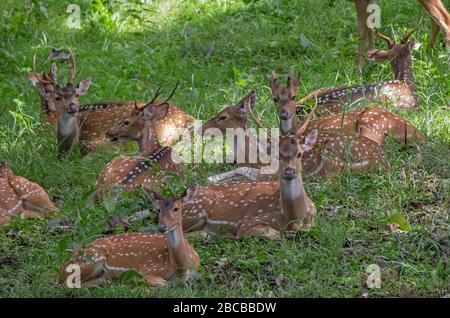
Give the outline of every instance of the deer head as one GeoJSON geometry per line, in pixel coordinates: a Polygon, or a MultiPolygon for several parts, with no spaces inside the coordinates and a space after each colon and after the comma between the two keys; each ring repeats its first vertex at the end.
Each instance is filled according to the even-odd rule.
{"type": "Polygon", "coordinates": [[[112,127],[105,135],[113,142],[124,141],[136,141],[139,143],[140,151],[149,150],[145,148],[149,146],[143,142],[152,140],[151,145],[154,145],[157,141],[154,123],[163,119],[167,115],[169,108],[169,101],[173,95],[178,86],[178,81],[177,84],[168,98],[161,102],[156,102],[157,97],[161,94],[161,84],[158,88],[155,94],[150,102],[141,107],[136,106],[134,111],[117,125],[112,127]]]}
{"type": "Polygon", "coordinates": [[[224,134],[227,128],[241,128],[246,129],[248,124],[247,120],[247,116],[256,103],[256,95],[254,91],[252,91],[235,105],[226,107],[215,116],[202,125],[202,133],[204,133],[207,129],[211,128],[215,128],[220,129],[224,134]]]}
{"type": "Polygon", "coordinates": [[[383,50],[377,49],[368,51],[369,59],[376,62],[390,61],[396,80],[404,80],[408,85],[412,85],[416,89],[413,81],[412,64],[411,54],[416,43],[410,40],[410,38],[414,32],[416,32],[420,26],[423,19],[423,15],[417,26],[412,30],[406,33],[397,45],[392,39],[387,36],[383,35],[376,30],[373,31],[378,38],[386,42],[388,50],[383,50]]]}
{"type": "Polygon", "coordinates": [[[39,95],[41,98],[41,103],[44,113],[48,114],[52,111],[56,110],[54,99],[55,90],[57,81],[57,68],[54,62],[48,72],[37,72],[36,67],[36,52],[33,56],[33,71],[28,77],[34,87],[35,86],[38,90],[39,95]]]}
{"type": "Polygon", "coordinates": [[[184,191],[179,197],[172,199],[165,199],[159,194],[151,190],[145,189],[150,200],[154,204],[157,209],[159,215],[158,228],[158,232],[165,233],[173,231],[182,224],[183,219],[182,214],[182,210],[185,205],[192,202],[197,194],[198,186],[194,185],[184,191]]]}
{"type": "Polygon", "coordinates": [[[269,78],[269,82],[272,92],[273,98],[275,103],[276,109],[280,119],[280,129],[282,134],[289,134],[294,127],[294,123],[297,111],[297,108],[295,99],[298,87],[299,87],[301,79],[299,73],[294,80],[289,72],[286,87],[282,87],[278,82],[276,75],[273,70],[269,78]]]}

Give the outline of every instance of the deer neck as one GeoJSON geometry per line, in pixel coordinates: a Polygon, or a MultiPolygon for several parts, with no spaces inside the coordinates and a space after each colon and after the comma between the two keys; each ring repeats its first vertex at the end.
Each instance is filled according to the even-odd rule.
{"type": "Polygon", "coordinates": [[[412,92],[415,92],[415,88],[416,88],[414,81],[412,66],[412,59],[410,55],[408,57],[399,59],[394,59],[391,63],[392,68],[395,76],[395,79],[398,80],[405,82],[412,92]]]}
{"type": "Polygon", "coordinates": [[[281,212],[286,223],[299,219],[303,219],[308,212],[307,196],[304,188],[302,178],[300,172],[297,177],[291,180],[287,180],[280,176],[280,198],[281,212]]]}
{"type": "Polygon", "coordinates": [[[142,129],[141,137],[138,141],[140,155],[141,154],[143,155],[152,153],[161,147],[156,135],[156,131],[154,128],[153,124],[149,121],[145,121],[143,131],[142,129]]]}
{"type": "Polygon", "coordinates": [[[194,263],[190,253],[189,253],[191,249],[189,244],[185,240],[181,224],[174,229],[169,231],[165,234],[167,241],[169,256],[170,261],[177,271],[183,271],[193,267],[194,263]]]}
{"type": "Polygon", "coordinates": [[[63,113],[58,113],[57,120],[57,139],[61,149],[66,150],[70,149],[70,148],[78,143],[79,137],[79,125],[77,116],[70,115],[63,113]]]}

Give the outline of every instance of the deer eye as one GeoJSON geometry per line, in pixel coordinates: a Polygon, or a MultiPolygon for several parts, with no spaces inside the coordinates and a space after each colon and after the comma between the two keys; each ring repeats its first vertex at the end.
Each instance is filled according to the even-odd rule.
{"type": "Polygon", "coordinates": [[[61,101],[61,97],[60,96],[56,96],[55,99],[57,101],[61,101]]]}
{"type": "Polygon", "coordinates": [[[227,119],[227,117],[225,116],[220,116],[218,119],[218,121],[223,121],[227,119]]]}
{"type": "Polygon", "coordinates": [[[179,211],[179,208],[177,207],[175,208],[174,209],[175,212],[179,211]]]}
{"type": "Polygon", "coordinates": [[[124,124],[126,126],[130,124],[130,121],[126,120],[125,119],[124,124]]]}
{"type": "Polygon", "coordinates": [[[274,102],[278,102],[278,98],[276,97],[273,98],[274,102]]]}

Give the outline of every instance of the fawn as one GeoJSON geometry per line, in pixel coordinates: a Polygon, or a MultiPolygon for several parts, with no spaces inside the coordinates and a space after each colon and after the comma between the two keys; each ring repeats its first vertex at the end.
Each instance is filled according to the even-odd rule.
{"type": "Polygon", "coordinates": [[[45,191],[41,186],[22,177],[15,175],[9,166],[3,163],[0,163],[0,226],[9,223],[15,215],[20,215],[22,219],[41,217],[48,217],[58,210],[45,191]]]}
{"type": "Polygon", "coordinates": [[[80,277],[78,277],[81,287],[99,286],[109,280],[120,277],[126,271],[133,270],[138,271],[150,286],[158,286],[165,285],[168,280],[175,279],[185,281],[190,278],[194,278],[200,265],[200,258],[194,249],[184,237],[182,218],[184,206],[190,203],[196,197],[197,186],[192,186],[179,197],[174,199],[166,199],[152,191],[147,191],[149,197],[157,208],[159,213],[158,229],[160,233],[124,233],[94,240],[83,251],[76,253],[60,270],[60,283],[74,283],[68,281],[70,274],[76,266],[80,269],[80,277]]]}

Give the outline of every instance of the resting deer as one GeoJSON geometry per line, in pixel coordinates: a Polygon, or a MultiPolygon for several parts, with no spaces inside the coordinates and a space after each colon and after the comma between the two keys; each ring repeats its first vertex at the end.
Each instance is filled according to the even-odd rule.
{"type": "Polygon", "coordinates": [[[183,216],[183,226],[185,232],[204,231],[211,235],[220,235],[232,239],[241,239],[248,236],[258,236],[271,240],[279,238],[279,232],[307,230],[315,223],[316,209],[314,204],[305,191],[301,174],[301,162],[302,154],[312,149],[317,137],[317,131],[311,132],[302,144],[299,140],[306,126],[302,126],[297,132],[295,136],[281,136],[279,149],[280,165],[279,181],[260,181],[238,182],[210,185],[198,190],[197,199],[185,206],[183,216]]]}
{"type": "Polygon", "coordinates": [[[156,132],[156,128],[159,122],[165,118],[169,108],[168,99],[160,104],[155,104],[157,92],[152,100],[142,108],[136,109],[116,127],[107,133],[108,137],[114,141],[123,140],[130,141],[136,141],[139,146],[140,154],[137,156],[118,156],[105,166],[96,183],[96,199],[100,199],[105,191],[115,188],[119,188],[126,191],[132,191],[136,186],[141,185],[147,188],[152,188],[156,184],[160,184],[161,179],[153,168],[156,163],[162,170],[181,174],[183,171],[183,166],[179,157],[173,151],[170,147],[164,147],[159,143],[156,132]],[[176,158],[175,163],[173,158],[176,158]]]}
{"type": "MultiPolygon", "coordinates": [[[[71,148],[80,141],[84,145],[81,152],[86,153],[91,151],[104,144],[106,140],[105,133],[137,108],[143,107],[146,103],[126,102],[110,102],[79,105],[77,91],[69,88],[76,75],[76,62],[73,55],[69,50],[72,65],[67,86],[67,90],[57,84],[56,76],[57,70],[56,64],[53,64],[50,73],[36,73],[35,54],[33,58],[33,66],[34,72],[29,77],[32,82],[38,89],[41,100],[41,106],[49,121],[56,122],[58,113],[63,116],[60,122],[60,127],[64,127],[65,122],[69,124],[68,128],[61,128],[59,129],[69,131],[72,136],[78,136],[78,138],[71,139],[60,136],[65,141],[62,150],[71,148]],[[70,110],[63,106],[59,107],[59,112],[56,108],[57,101],[60,105],[63,97],[71,99],[72,106],[70,110]],[[77,121],[73,120],[76,116],[77,121]],[[72,91],[73,95],[69,96],[72,91]]],[[[173,104],[169,103],[169,108],[165,118],[158,123],[156,130],[159,141],[164,145],[170,145],[177,141],[181,135],[179,128],[186,127],[188,123],[192,122],[192,117],[188,115],[173,104]]],[[[88,84],[83,93],[89,88],[90,83],[86,80],[79,84],[88,84]]]]}
{"type": "Polygon", "coordinates": [[[45,191],[41,186],[22,177],[15,175],[10,168],[10,167],[3,163],[0,163],[0,226],[10,222],[14,216],[19,215],[22,219],[41,217],[48,217],[58,210],[45,191]]]}
{"type": "Polygon", "coordinates": [[[309,100],[313,99],[317,95],[319,105],[322,109],[322,113],[340,113],[343,104],[349,104],[358,103],[364,101],[380,101],[392,103],[394,108],[409,109],[420,107],[420,103],[416,95],[416,88],[413,75],[411,54],[415,43],[409,40],[410,36],[417,30],[417,27],[411,31],[406,33],[399,43],[395,44],[391,39],[375,31],[376,36],[388,43],[389,51],[373,50],[369,51],[369,58],[374,61],[379,62],[389,60],[396,79],[392,80],[373,84],[334,88],[322,88],[312,92],[298,102],[298,104],[303,105],[309,100]]]}
{"type": "MultiPolygon", "coordinates": [[[[232,144],[229,145],[233,152],[234,160],[240,167],[231,171],[207,178],[208,180],[215,183],[232,177],[243,176],[254,180],[259,179],[259,169],[263,166],[268,166],[266,158],[263,161],[261,152],[256,152],[259,148],[259,139],[250,128],[247,117],[250,113],[259,127],[262,128],[257,118],[253,114],[252,109],[255,105],[256,101],[256,93],[252,91],[235,105],[226,107],[215,116],[202,125],[202,132],[203,136],[208,136],[212,130],[219,130],[225,136],[228,129],[234,129],[237,133],[240,129],[244,134],[244,140],[239,140],[236,136],[235,140],[226,140],[232,144]],[[250,149],[255,149],[255,157],[250,156],[250,149]]],[[[270,155],[271,149],[270,139],[266,140],[267,150],[267,155],[270,155]]]]}
{"type": "Polygon", "coordinates": [[[194,185],[179,197],[174,199],[166,199],[154,192],[148,190],[148,194],[159,212],[158,229],[161,233],[124,233],[94,240],[82,251],[78,253],[62,267],[60,275],[60,283],[75,283],[77,278],[69,282],[67,280],[77,267],[81,270],[79,280],[81,287],[99,286],[109,280],[120,277],[125,271],[134,270],[141,274],[150,286],[158,286],[165,285],[168,280],[176,279],[184,281],[195,276],[200,265],[200,258],[194,249],[184,237],[182,221],[182,214],[185,205],[190,203],[195,197],[197,189],[194,185]]]}
{"type": "MultiPolygon", "coordinates": [[[[377,167],[383,155],[381,150],[375,142],[359,135],[356,131],[352,131],[351,127],[355,127],[354,123],[357,113],[353,112],[347,116],[339,115],[346,120],[345,129],[341,130],[339,126],[339,118],[337,115],[330,123],[322,119],[322,122],[316,123],[313,127],[318,130],[317,141],[312,150],[303,154],[303,168],[308,174],[312,175],[323,174],[328,175],[332,173],[340,171],[346,167],[357,171],[368,170],[377,167]]],[[[287,86],[284,87],[279,84],[275,72],[272,72],[269,81],[280,122],[280,130],[282,134],[288,134],[299,126],[300,122],[296,115],[297,104],[295,100],[296,93],[300,83],[300,78],[299,74],[293,81],[290,74],[287,79],[287,86]]],[[[305,121],[307,123],[311,118],[318,104],[317,102],[313,109],[308,115],[305,121]]]]}
{"type": "MultiPolygon", "coordinates": [[[[432,24],[432,30],[429,42],[429,46],[433,47],[436,41],[440,28],[445,32],[446,42],[450,47],[450,15],[445,8],[443,4],[440,0],[419,0],[419,3],[428,11],[432,24]]],[[[358,67],[362,69],[365,63],[366,45],[368,44],[370,50],[374,49],[374,45],[372,35],[372,31],[369,27],[367,22],[369,14],[367,9],[370,2],[369,0],[353,0],[355,4],[357,14],[358,26],[358,31],[360,39],[358,49],[358,67]]]]}

